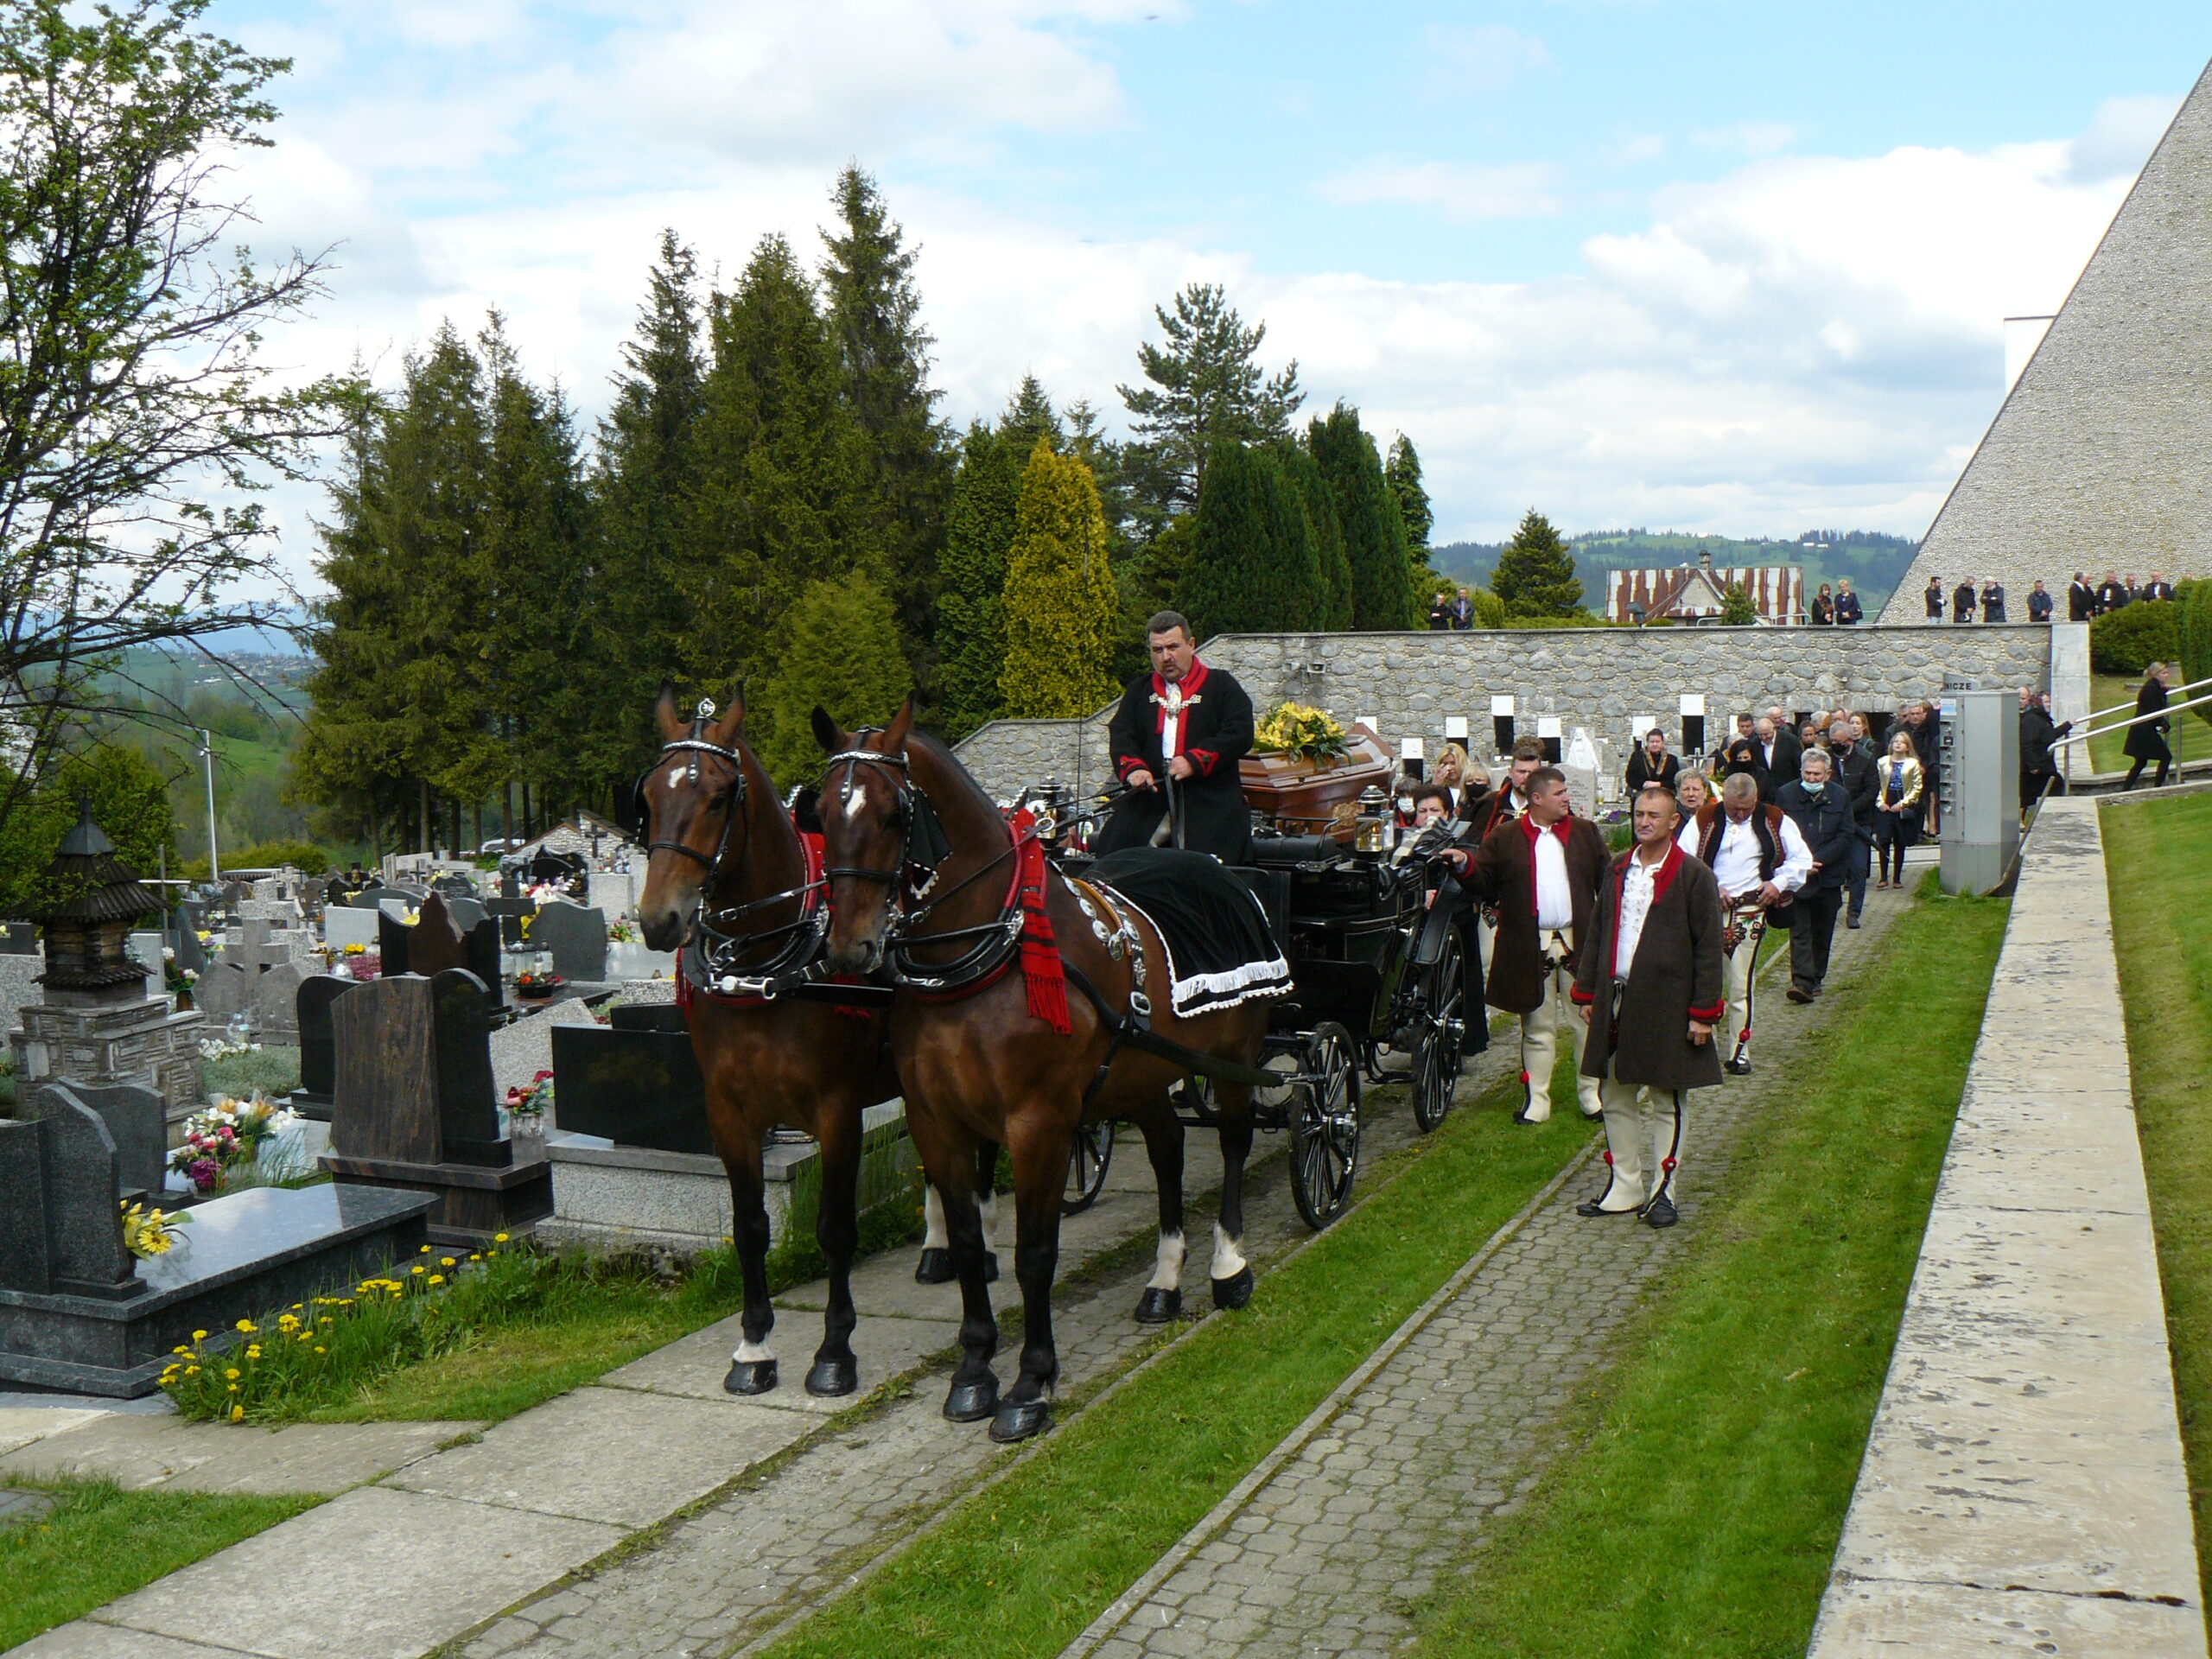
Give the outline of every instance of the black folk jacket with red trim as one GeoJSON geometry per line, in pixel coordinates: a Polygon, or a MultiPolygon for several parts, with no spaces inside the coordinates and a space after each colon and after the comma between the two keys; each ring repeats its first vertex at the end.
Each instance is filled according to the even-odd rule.
{"type": "Polygon", "coordinates": [[[1590,938],[1580,952],[1573,1000],[1592,1011],[1581,1071],[1591,1077],[1616,1076],[1620,1082],[1671,1090],[1719,1085],[1723,1065],[1714,1039],[1694,1045],[1688,1031],[1692,1019],[1717,1025],[1726,1010],[1726,985],[1722,914],[1716,878],[1702,862],[1672,845],[1656,877],[1653,902],[1643,926],[1616,1021],[1611,1019],[1611,986],[1621,898],[1633,847],[1614,861],[1601,888],[1590,938]]]}
{"type": "MultiPolygon", "coordinates": [[[[1246,861],[1250,815],[1243,794],[1238,763],[1252,749],[1255,718],[1249,697],[1231,674],[1209,665],[1184,716],[1182,753],[1191,760],[1195,775],[1181,786],[1186,848],[1212,854],[1231,865],[1246,861]]],[[[1124,781],[1140,767],[1158,780],[1165,774],[1159,709],[1154,702],[1153,677],[1147,672],[1130,680],[1109,726],[1109,747],[1117,777],[1124,781]]],[[[1092,848],[1099,854],[1147,844],[1166,809],[1166,794],[1157,782],[1152,791],[1124,797],[1092,848]]]]}

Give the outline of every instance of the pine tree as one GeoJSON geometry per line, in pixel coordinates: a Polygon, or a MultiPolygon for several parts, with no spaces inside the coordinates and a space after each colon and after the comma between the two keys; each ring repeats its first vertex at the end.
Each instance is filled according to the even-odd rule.
{"type": "Polygon", "coordinates": [[[1175,296],[1173,311],[1156,306],[1154,314],[1166,339],[1163,346],[1141,343],[1138,359],[1149,385],[1118,387],[1140,443],[1151,453],[1157,488],[1166,494],[1155,507],[1168,513],[1190,508],[1198,500],[1206,460],[1218,441],[1255,444],[1287,436],[1289,418],[1303,400],[1294,359],[1271,378],[1254,360],[1266,334],[1265,324],[1245,327],[1220,286],[1193,283],[1175,296]]]}
{"type": "Polygon", "coordinates": [[[1320,631],[1340,632],[1352,629],[1354,613],[1351,570],[1334,498],[1308,449],[1294,442],[1277,445],[1275,455],[1287,481],[1296,491],[1305,510],[1321,583],[1320,606],[1313,626],[1320,631]]]}
{"type": "Polygon", "coordinates": [[[1025,374],[997,423],[999,434],[1014,445],[1017,455],[1028,457],[1040,439],[1049,441],[1057,454],[1067,448],[1067,432],[1041,382],[1033,374],[1025,374]]]}
{"type": "Polygon", "coordinates": [[[1048,441],[1039,439],[1023,474],[1003,597],[1007,648],[1001,681],[1001,708],[1007,717],[1081,718],[1094,713],[1113,696],[1116,688],[1109,677],[1116,605],[1104,522],[1092,475],[1080,461],[1055,454],[1048,441]]]}
{"type": "Polygon", "coordinates": [[[1433,508],[1423,483],[1421,462],[1410,438],[1402,433],[1394,441],[1385,462],[1385,477],[1404,525],[1409,560],[1426,570],[1433,518],[1433,508]]]}
{"type": "Polygon", "coordinates": [[[1301,631],[1313,627],[1327,606],[1304,505],[1268,450],[1223,442],[1209,459],[1204,487],[1192,522],[1192,543],[1178,594],[1178,604],[1200,639],[1222,633],[1301,631]]]}
{"type": "Polygon", "coordinates": [[[765,716],[765,734],[755,740],[756,751],[782,789],[815,778],[820,771],[821,754],[811,734],[810,712],[818,702],[849,728],[888,722],[912,688],[912,673],[901,651],[893,606],[869,577],[857,573],[811,583],[786,613],[779,631],[780,649],[774,671],[748,712],[765,716]]]}
{"type": "Polygon", "coordinates": [[[1021,480],[1019,454],[1011,442],[977,422],[965,437],[948,517],[938,607],[942,653],[939,682],[939,715],[946,736],[957,741],[998,715],[1006,644],[1002,605],[1008,551],[1014,538],[1021,480]]]}
{"type": "Polygon", "coordinates": [[[1410,577],[1403,524],[1387,484],[1373,439],[1362,429],[1357,411],[1340,401],[1325,417],[1317,417],[1308,426],[1307,446],[1335,503],[1351,575],[1353,626],[1363,631],[1400,629],[1418,626],[1415,590],[1410,577]]]}
{"type": "Polygon", "coordinates": [[[877,504],[885,567],[908,655],[925,690],[935,685],[938,655],[934,611],[954,461],[950,434],[933,413],[941,393],[928,386],[931,337],[920,325],[920,297],[912,277],[916,253],[904,244],[902,228],[890,219],[875,181],[856,165],[847,165],[832,192],[841,226],[823,237],[830,253],[821,272],[830,328],[839,353],[848,403],[867,442],[869,474],[877,504]]]}
{"type": "Polygon", "coordinates": [[[1499,556],[1491,582],[1491,589],[1503,603],[1509,618],[1579,618],[1586,614],[1571,548],[1545,516],[1531,507],[1499,556]]]}

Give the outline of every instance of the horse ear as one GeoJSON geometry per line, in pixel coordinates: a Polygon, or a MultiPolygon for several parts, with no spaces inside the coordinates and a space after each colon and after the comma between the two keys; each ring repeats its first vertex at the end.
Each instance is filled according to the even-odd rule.
{"type": "Polygon", "coordinates": [[[823,707],[817,703],[811,712],[811,727],[817,743],[826,755],[842,753],[849,746],[849,735],[842,729],[823,707]]]}
{"type": "Polygon", "coordinates": [[[734,740],[741,728],[747,711],[744,684],[741,681],[733,692],[731,702],[714,730],[713,741],[728,747],[734,740]]]}
{"type": "Polygon", "coordinates": [[[886,753],[897,754],[904,752],[913,715],[912,699],[910,693],[884,734],[884,749],[886,753]]]}
{"type": "Polygon", "coordinates": [[[655,709],[655,715],[664,741],[674,741],[684,736],[688,729],[677,709],[674,687],[671,681],[663,681],[655,709]]]}

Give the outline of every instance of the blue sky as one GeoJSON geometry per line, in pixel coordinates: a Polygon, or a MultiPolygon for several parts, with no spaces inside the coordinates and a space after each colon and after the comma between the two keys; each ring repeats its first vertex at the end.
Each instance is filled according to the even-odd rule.
{"type": "MultiPolygon", "coordinates": [[[[1327,4],[1252,0],[770,0],[618,5],[217,1],[210,24],[259,49],[296,56],[276,147],[240,168],[272,245],[342,243],[328,300],[275,354],[319,369],[360,352],[385,371],[443,316],[472,328],[492,303],[506,310],[529,362],[596,410],[660,226],[671,223],[725,275],[766,232],[784,230],[811,257],[830,175],[849,156],[872,168],[924,251],[919,276],[952,416],[993,410],[1024,370],[1113,413],[1153,304],[1189,279],[1218,280],[1301,368],[1314,404],[1351,398],[1381,432],[1409,432],[1428,462],[1442,537],[1497,535],[1533,503],[1573,529],[1631,522],[1753,535],[1842,524],[1919,533],[2003,394],[2003,315],[2054,308],[2212,47],[2203,8],[1681,3],[1327,4]]],[[[304,505],[287,495],[288,543],[304,569],[304,505]]]]}

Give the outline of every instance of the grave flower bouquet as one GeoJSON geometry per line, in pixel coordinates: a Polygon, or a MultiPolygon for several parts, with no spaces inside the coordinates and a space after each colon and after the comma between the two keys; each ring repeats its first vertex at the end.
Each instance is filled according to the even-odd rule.
{"type": "Polygon", "coordinates": [[[188,1214],[168,1214],[157,1208],[147,1212],[137,1200],[123,1204],[121,1217],[125,1246],[132,1256],[142,1261],[168,1253],[180,1241],[179,1228],[191,1219],[188,1214]]]}
{"type": "Polygon", "coordinates": [[[514,982],[518,994],[529,996],[549,996],[558,991],[566,982],[559,974],[549,972],[524,972],[518,975],[514,982]]]}
{"type": "Polygon", "coordinates": [[[607,938],[610,944],[632,944],[639,942],[640,936],[637,925],[626,918],[619,918],[607,926],[607,938]]]}
{"type": "Polygon", "coordinates": [[[202,1039],[199,1046],[203,1060],[218,1061],[236,1056],[260,1051],[262,1045],[241,1038],[236,1040],[228,1040],[219,1037],[202,1039]]]}
{"type": "Polygon", "coordinates": [[[554,1073],[550,1070],[539,1070],[529,1085],[514,1085],[506,1091],[505,1105],[512,1116],[541,1118],[552,1105],[554,1097],[554,1073]]]}
{"type": "Polygon", "coordinates": [[[257,1094],[249,1102],[224,1097],[187,1120],[181,1146],[170,1154],[169,1166],[184,1176],[205,1196],[222,1191],[232,1172],[256,1163],[266,1142],[296,1122],[296,1115],[257,1094]]]}
{"type": "Polygon", "coordinates": [[[1269,712],[1255,728],[1254,747],[1259,751],[1287,753],[1314,760],[1341,758],[1348,753],[1346,728],[1325,710],[1287,700],[1269,712]]]}

